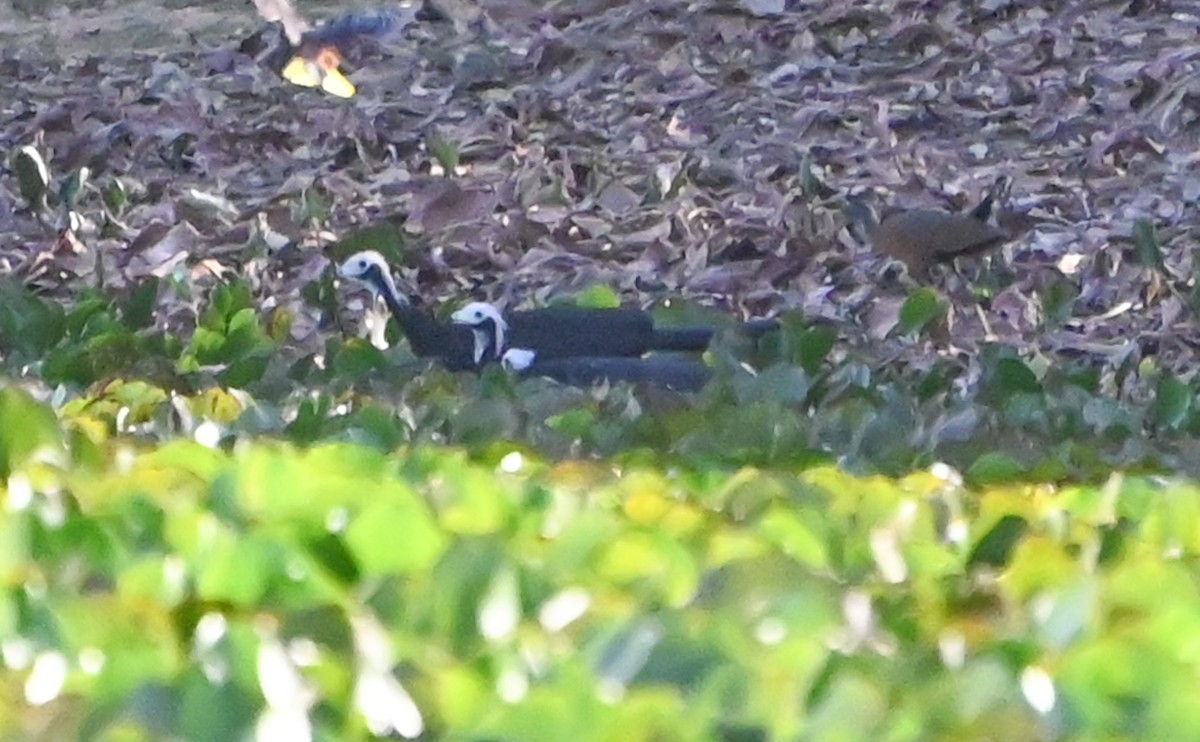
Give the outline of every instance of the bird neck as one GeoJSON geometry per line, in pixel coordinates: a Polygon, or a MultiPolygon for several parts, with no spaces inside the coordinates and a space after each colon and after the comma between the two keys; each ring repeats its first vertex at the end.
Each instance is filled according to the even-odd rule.
{"type": "Polygon", "coordinates": [[[498,318],[492,322],[492,345],[494,352],[498,358],[502,355],[506,347],[507,341],[506,333],[507,329],[507,324],[502,318],[498,318]]]}
{"type": "Polygon", "coordinates": [[[500,360],[505,352],[506,338],[506,323],[502,320],[489,319],[478,325],[471,328],[474,339],[474,360],[478,366],[486,361],[500,360]]]}
{"type": "Polygon", "coordinates": [[[374,275],[368,275],[370,285],[372,286],[376,294],[381,296],[386,304],[393,314],[399,315],[411,309],[409,302],[405,297],[401,296],[391,275],[385,270],[376,268],[372,270],[374,275]]]}
{"type": "Polygon", "coordinates": [[[476,365],[481,365],[491,350],[498,357],[500,349],[492,347],[492,342],[491,333],[485,329],[475,327],[471,329],[474,340],[473,358],[476,365]]]}
{"type": "Polygon", "coordinates": [[[382,292],[382,297],[389,309],[395,316],[400,317],[405,315],[413,310],[412,306],[406,301],[402,299],[392,286],[391,290],[382,292]]]}
{"type": "Polygon", "coordinates": [[[381,270],[374,277],[371,283],[377,295],[382,297],[387,307],[400,323],[406,334],[411,336],[414,332],[421,333],[421,328],[433,320],[420,310],[414,307],[405,296],[400,294],[392,277],[387,271],[381,270]]]}

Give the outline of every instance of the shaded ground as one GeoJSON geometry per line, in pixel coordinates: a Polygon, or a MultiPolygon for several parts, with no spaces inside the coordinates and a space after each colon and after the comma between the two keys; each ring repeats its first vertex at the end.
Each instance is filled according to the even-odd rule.
{"type": "MultiPolygon", "coordinates": [[[[1172,2],[974,3],[588,2],[539,4],[508,1],[444,4],[450,22],[417,25],[358,59],[359,97],[348,103],[286,86],[237,49],[257,23],[246,7],[224,12],[122,3],[53,20],[0,9],[0,24],[15,21],[22,42],[1,52],[0,71],[13,94],[0,99],[0,148],[33,144],[46,154],[55,183],[87,165],[92,185],[75,208],[83,219],[69,242],[25,208],[11,173],[0,180],[0,268],[64,298],[95,281],[98,256],[110,291],[146,273],[190,278],[202,288],[229,270],[260,278],[264,304],[293,310],[295,343],[311,350],[336,326],[299,291],[329,268],[323,248],[362,225],[387,220],[403,228],[406,278],[429,304],[478,295],[527,303],[600,281],[634,303],[677,294],[751,315],[798,309],[836,322],[847,339],[920,363],[928,348],[884,342],[906,293],[878,276],[878,261],[845,230],[841,194],[869,189],[891,204],[963,207],[1004,173],[1015,181],[999,222],[1018,237],[976,285],[988,301],[976,310],[959,290],[955,345],[970,349],[986,338],[1092,357],[1111,369],[1151,353],[1175,363],[1191,358],[1194,224],[1188,206],[1200,193],[1197,176],[1196,15],[1172,2]],[[118,178],[129,195],[123,208],[105,208],[100,195],[118,178]],[[1157,275],[1137,260],[1162,245],[1167,271],[1157,275]],[[133,23],[129,44],[157,51],[112,50],[117,32],[133,23]]],[[[197,310],[191,293],[168,300],[160,319],[186,328],[197,310]]]]}

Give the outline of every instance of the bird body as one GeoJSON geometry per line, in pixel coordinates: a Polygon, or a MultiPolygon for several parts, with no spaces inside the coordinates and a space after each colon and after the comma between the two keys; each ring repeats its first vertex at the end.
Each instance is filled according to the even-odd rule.
{"type": "Polygon", "coordinates": [[[932,265],[951,262],[960,257],[982,253],[997,247],[1007,241],[1009,235],[988,223],[997,194],[1006,193],[1010,180],[1000,177],[976,207],[966,214],[952,213],[934,209],[889,210],[877,222],[867,205],[855,197],[850,200],[846,212],[850,219],[864,225],[869,240],[876,251],[904,263],[913,277],[920,279],[928,278],[932,265]]]}
{"type": "Polygon", "coordinates": [[[656,328],[651,315],[643,310],[615,308],[555,307],[514,312],[504,315],[496,308],[483,302],[473,302],[451,315],[454,322],[471,328],[476,342],[475,357],[481,362],[499,360],[505,349],[513,347],[535,349],[541,359],[582,356],[637,357],[652,351],[704,352],[715,332],[708,327],[656,328]]]}
{"type": "Polygon", "coordinates": [[[504,366],[526,377],[533,376],[545,377],[572,386],[586,387],[607,383],[623,382],[652,384],[683,392],[692,392],[701,390],[713,375],[711,369],[701,361],[695,359],[665,356],[635,357],[601,357],[587,356],[543,358],[536,351],[514,347],[505,351],[501,359],[504,366]]]}
{"type": "Polygon", "coordinates": [[[926,276],[933,264],[950,262],[959,257],[981,253],[998,246],[1006,240],[1006,235],[998,229],[971,216],[929,209],[912,209],[893,213],[884,217],[870,235],[873,246],[880,252],[905,263],[914,276],[926,276]]]}
{"type": "Polygon", "coordinates": [[[399,26],[398,18],[391,14],[380,12],[352,12],[313,28],[296,10],[288,0],[253,0],[260,14],[267,22],[277,22],[282,26],[284,41],[266,57],[265,63],[288,81],[303,87],[320,87],[329,94],[345,98],[354,96],[357,88],[340,72],[340,65],[346,49],[363,38],[384,36],[399,26]]]}
{"type": "MultiPolygon", "coordinates": [[[[465,370],[500,361],[505,350],[514,347],[534,350],[542,362],[557,358],[576,357],[638,357],[653,351],[687,351],[699,353],[706,350],[716,331],[710,327],[657,328],[650,313],[637,309],[615,308],[553,307],[505,313],[485,302],[473,302],[454,313],[447,324],[414,307],[397,289],[386,261],[375,251],[362,251],[351,256],[338,268],[341,277],[362,282],[383,298],[418,356],[439,358],[451,370],[465,370]]],[[[756,336],[779,328],[776,320],[762,319],[744,324],[746,331],[756,336]]]]}

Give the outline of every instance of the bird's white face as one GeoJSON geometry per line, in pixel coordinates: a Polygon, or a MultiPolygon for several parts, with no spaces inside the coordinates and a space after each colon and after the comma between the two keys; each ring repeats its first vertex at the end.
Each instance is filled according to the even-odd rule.
{"type": "Polygon", "coordinates": [[[338,273],[343,278],[361,280],[372,267],[378,267],[385,276],[388,272],[385,261],[379,253],[372,251],[363,251],[352,255],[341,264],[338,273]]]}
{"type": "Polygon", "coordinates": [[[493,353],[501,353],[504,347],[507,324],[497,308],[484,302],[472,302],[452,314],[451,319],[454,323],[470,327],[474,335],[474,357],[476,364],[480,363],[490,346],[493,353]],[[491,337],[483,326],[490,320],[495,331],[491,337]]]}
{"type": "Polygon", "coordinates": [[[498,325],[504,322],[500,313],[493,305],[482,302],[472,302],[452,314],[450,319],[457,324],[472,326],[479,326],[490,320],[498,325]]]}

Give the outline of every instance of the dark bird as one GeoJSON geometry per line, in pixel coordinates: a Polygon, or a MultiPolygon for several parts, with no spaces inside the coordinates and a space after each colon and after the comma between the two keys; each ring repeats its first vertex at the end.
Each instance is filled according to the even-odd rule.
{"type": "Polygon", "coordinates": [[[651,384],[682,392],[693,392],[701,390],[713,375],[711,369],[698,359],[673,356],[625,357],[604,357],[584,356],[543,359],[536,351],[520,348],[510,348],[504,352],[501,360],[503,365],[525,377],[536,376],[549,378],[566,385],[584,387],[620,382],[651,384]]]}
{"type": "Polygon", "coordinates": [[[870,209],[861,200],[851,199],[846,208],[847,217],[865,227],[870,241],[875,250],[905,264],[914,279],[926,280],[933,265],[951,262],[960,257],[980,254],[999,246],[1009,239],[1007,234],[986,222],[992,210],[997,188],[993,188],[983,201],[966,215],[931,209],[894,210],[886,212],[877,223],[870,209]]]}
{"type": "MultiPolygon", "coordinates": [[[[567,307],[552,307],[503,314],[493,306],[480,302],[472,303],[452,314],[452,323],[444,323],[413,307],[397,290],[385,260],[377,252],[365,251],[351,256],[341,265],[341,277],[365,282],[376,295],[382,296],[408,338],[416,355],[441,358],[448,367],[458,369],[474,368],[489,362],[498,362],[506,348],[517,347],[535,351],[541,361],[565,357],[637,357],[653,351],[704,352],[715,334],[712,327],[657,328],[650,313],[636,309],[567,307]]],[[[756,336],[778,328],[777,321],[764,319],[743,323],[745,331],[756,336]]]]}
{"type": "Polygon", "coordinates": [[[656,328],[651,314],[642,310],[613,308],[555,307],[515,312],[504,315],[495,306],[482,302],[472,302],[450,316],[453,321],[472,330],[475,340],[474,354],[478,362],[496,361],[510,347],[528,348],[537,352],[542,359],[583,356],[636,357],[652,351],[704,352],[716,332],[710,327],[656,328]]]}
{"type": "Polygon", "coordinates": [[[356,92],[355,86],[339,69],[347,49],[365,38],[383,36],[395,30],[401,23],[401,18],[392,13],[374,12],[355,12],[338,17],[314,28],[298,13],[288,0],[254,0],[255,5],[264,20],[282,25],[283,37],[278,45],[263,58],[265,64],[293,84],[308,87],[320,87],[329,94],[345,98],[352,97],[356,92]]]}
{"type": "Polygon", "coordinates": [[[351,256],[339,267],[339,275],[343,278],[359,281],[369,287],[374,295],[382,298],[397,321],[413,352],[418,357],[438,359],[447,369],[455,371],[476,369],[479,365],[475,357],[475,337],[471,329],[451,322],[444,322],[415,307],[398,291],[386,261],[378,252],[364,251],[351,256]]]}

